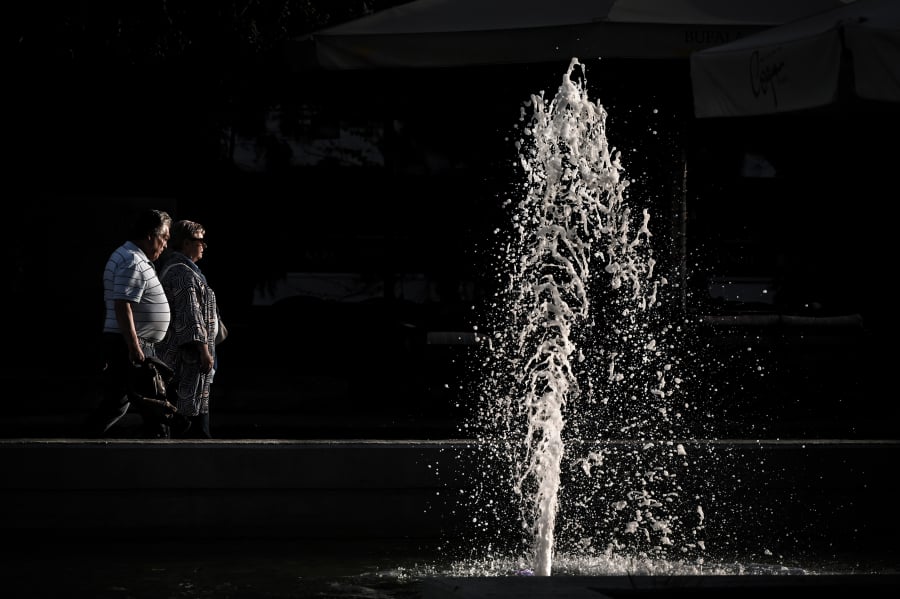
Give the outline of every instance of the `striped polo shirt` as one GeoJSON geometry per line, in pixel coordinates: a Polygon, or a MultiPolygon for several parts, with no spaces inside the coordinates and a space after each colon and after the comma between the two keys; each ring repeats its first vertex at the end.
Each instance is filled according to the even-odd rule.
{"type": "Polygon", "coordinates": [[[103,332],[120,333],[115,313],[114,300],[128,300],[131,304],[136,333],[138,337],[154,343],[162,340],[166,333],[170,320],[170,308],[163,288],[158,278],[153,264],[139,247],[131,241],[127,241],[112,253],[105,267],[103,278],[106,313],[103,332]]]}

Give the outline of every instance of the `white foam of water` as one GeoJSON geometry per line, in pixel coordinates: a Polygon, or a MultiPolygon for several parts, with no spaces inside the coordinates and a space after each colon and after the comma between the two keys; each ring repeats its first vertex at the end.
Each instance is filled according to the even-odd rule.
{"type": "Polygon", "coordinates": [[[523,106],[519,164],[524,174],[520,197],[510,202],[512,230],[498,259],[508,283],[496,295],[479,341],[486,351],[475,425],[480,434],[489,481],[473,494],[485,503],[479,524],[487,531],[493,525],[489,511],[504,500],[496,486],[508,483],[517,504],[526,545],[523,566],[538,575],[550,575],[554,564],[563,565],[560,556],[554,556],[562,529],[566,548],[582,554],[619,550],[646,559],[660,558],[677,544],[685,555],[702,551],[702,508],[678,486],[678,472],[689,465],[683,447],[672,442],[678,411],[675,406],[680,381],[676,363],[667,355],[676,327],[663,322],[655,312],[666,279],[656,276],[647,208],[636,218],[625,196],[629,187],[618,151],[607,142],[605,108],[588,98],[584,67],[573,58],[553,99],[537,93],[523,106]],[[639,442],[623,452],[610,449],[608,439],[622,436],[639,442]],[[693,513],[689,519],[678,512],[686,509],[693,513]],[[512,470],[503,476],[504,463],[512,470]],[[573,439],[580,454],[573,454],[573,439]]]}
{"type": "MultiPolygon", "coordinates": [[[[603,555],[588,556],[557,553],[554,557],[554,574],[561,576],[745,576],[768,575],[810,575],[817,574],[816,570],[766,563],[708,562],[698,560],[657,559],[637,556],[619,555],[606,551],[603,555]]],[[[431,577],[479,577],[528,576],[536,574],[524,560],[506,557],[490,557],[478,560],[465,560],[442,565],[419,565],[394,573],[412,579],[431,577]]]]}

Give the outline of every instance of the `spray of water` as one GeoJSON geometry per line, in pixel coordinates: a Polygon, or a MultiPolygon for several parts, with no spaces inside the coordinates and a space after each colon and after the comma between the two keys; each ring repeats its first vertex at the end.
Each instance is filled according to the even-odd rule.
{"type": "MultiPolygon", "coordinates": [[[[505,283],[494,296],[480,337],[482,377],[474,420],[490,481],[474,494],[484,506],[505,503],[497,490],[507,483],[521,526],[522,570],[550,576],[557,551],[572,553],[623,552],[658,558],[676,543],[684,509],[691,509],[694,538],[680,548],[703,549],[696,536],[702,525],[702,507],[685,505],[684,489],[678,487],[677,472],[688,464],[683,447],[673,441],[678,386],[677,364],[668,357],[669,338],[678,329],[664,322],[658,307],[666,280],[655,274],[648,209],[637,216],[627,202],[629,186],[618,151],[606,140],[606,109],[588,98],[583,64],[573,58],[554,97],[535,94],[523,105],[518,150],[523,179],[518,197],[508,200],[512,226],[497,260],[505,283]]],[[[486,513],[480,518],[485,530],[505,522],[509,514],[494,515],[494,523],[486,513]]]]}

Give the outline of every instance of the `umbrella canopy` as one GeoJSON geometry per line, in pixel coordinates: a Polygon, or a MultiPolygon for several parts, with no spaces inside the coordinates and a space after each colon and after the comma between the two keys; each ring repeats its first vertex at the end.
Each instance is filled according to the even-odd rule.
{"type": "Polygon", "coordinates": [[[747,116],[786,112],[829,105],[837,99],[842,77],[852,80],[855,93],[862,98],[885,101],[900,101],[900,0],[857,0],[845,6],[781,25],[733,42],[696,52],[690,58],[695,116],[702,117],[747,116]]]}
{"type": "Polygon", "coordinates": [[[312,34],[318,64],[328,69],[439,67],[568,61],[572,58],[687,58],[692,51],[732,41],[765,28],[842,5],[840,0],[614,0],[417,0],[312,34]]]}

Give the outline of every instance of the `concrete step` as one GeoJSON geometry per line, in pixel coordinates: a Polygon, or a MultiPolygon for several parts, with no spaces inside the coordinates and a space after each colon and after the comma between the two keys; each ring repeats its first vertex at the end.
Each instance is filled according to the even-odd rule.
{"type": "MultiPolygon", "coordinates": [[[[0,439],[0,531],[6,539],[40,537],[95,538],[410,538],[433,539],[467,536],[473,514],[458,501],[486,476],[481,445],[472,439],[424,440],[357,439],[353,440],[156,440],[0,439]]],[[[777,554],[816,549],[896,555],[900,523],[890,512],[890,498],[896,495],[895,469],[900,457],[900,442],[889,440],[737,440],[683,440],[694,467],[680,477],[684,490],[705,489],[707,545],[720,548],[758,546],[777,554]]],[[[611,459],[640,449],[644,441],[607,441],[611,459]]]]}

